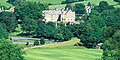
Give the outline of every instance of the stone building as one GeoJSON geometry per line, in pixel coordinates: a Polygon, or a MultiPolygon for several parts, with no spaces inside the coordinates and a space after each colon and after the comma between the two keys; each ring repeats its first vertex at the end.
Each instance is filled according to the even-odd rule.
{"type": "Polygon", "coordinates": [[[61,23],[59,22],[68,23],[75,23],[75,12],[71,11],[71,10],[57,9],[53,9],[51,10],[47,10],[43,11],[44,21],[46,22],[50,22],[61,23]]]}

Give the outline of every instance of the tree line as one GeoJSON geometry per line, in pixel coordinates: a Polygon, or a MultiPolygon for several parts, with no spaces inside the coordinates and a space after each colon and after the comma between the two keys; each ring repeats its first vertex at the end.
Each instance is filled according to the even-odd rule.
{"type": "MultiPolygon", "coordinates": [[[[119,37],[120,33],[120,14],[120,10],[119,8],[115,8],[107,3],[106,1],[102,1],[98,4],[100,5],[95,5],[90,14],[90,15],[85,14],[85,15],[82,16],[82,19],[86,22],[79,24],[73,25],[69,25],[65,26],[62,23],[57,26],[56,25],[55,23],[51,22],[47,23],[47,24],[41,21],[44,17],[43,17],[41,12],[44,10],[48,9],[48,5],[42,4],[38,2],[21,2],[21,4],[17,5],[16,4],[15,13],[5,12],[1,12],[0,15],[0,42],[1,40],[0,45],[1,52],[0,54],[1,54],[5,53],[2,51],[8,52],[0,58],[1,60],[5,60],[9,58],[9,59],[14,60],[22,60],[24,59],[22,55],[23,53],[23,51],[19,50],[22,48],[15,46],[17,45],[12,44],[8,38],[9,38],[8,33],[14,32],[18,22],[17,19],[21,19],[22,21],[21,28],[23,32],[33,36],[34,37],[42,37],[52,39],[56,39],[60,41],[65,41],[69,40],[73,37],[78,37],[85,47],[90,48],[95,48],[98,43],[104,43],[102,47],[103,49],[103,60],[119,60],[120,58],[120,45],[119,47],[120,39],[119,37]],[[14,50],[14,52],[17,52],[13,54],[15,55],[12,55],[14,50]],[[13,58],[16,57],[16,54],[18,58],[13,58]],[[9,54],[11,56],[6,56],[9,54]],[[6,48],[5,50],[2,48],[6,48]],[[11,48],[7,47],[10,46],[11,48]],[[9,49],[11,50],[7,50],[8,49],[9,49]],[[6,58],[1,58],[4,57],[6,58]],[[10,52],[8,51],[12,51],[10,52]],[[7,44],[4,44],[5,43],[7,44]]],[[[81,4],[76,4],[76,7],[80,7],[81,4]]],[[[79,11],[79,9],[75,9],[78,11],[79,11]]]]}

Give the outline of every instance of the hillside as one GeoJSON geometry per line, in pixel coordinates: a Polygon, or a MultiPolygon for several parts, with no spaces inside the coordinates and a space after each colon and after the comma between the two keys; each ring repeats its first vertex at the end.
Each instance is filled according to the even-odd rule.
{"type": "Polygon", "coordinates": [[[72,46],[73,47],[75,43],[81,41],[77,38],[73,38],[69,41],[61,42],[57,43],[49,44],[42,47],[40,48],[55,48],[66,47],[66,48],[72,46]]]}
{"type": "Polygon", "coordinates": [[[84,47],[78,46],[79,47],[73,46],[76,42],[79,42],[79,39],[75,38],[72,39],[72,40],[64,42],[57,43],[46,45],[42,47],[38,48],[30,49],[25,50],[27,54],[26,56],[25,54],[25,58],[29,60],[95,60],[96,58],[100,58],[102,55],[102,50],[90,49],[88,49],[84,47]]]}
{"type": "MultiPolygon", "coordinates": [[[[106,1],[111,5],[116,5],[117,3],[112,0],[87,0],[87,1],[79,2],[71,3],[74,5],[76,3],[82,3],[86,5],[87,5],[88,2],[89,2],[94,5],[98,5],[100,1],[106,1]]],[[[60,4],[58,5],[54,5],[48,6],[51,8],[49,9],[58,8],[63,8],[67,5],[65,4],[60,4]]],[[[120,5],[116,6],[119,7],[120,5]]]]}
{"type": "MultiPolygon", "coordinates": [[[[59,4],[63,1],[66,1],[64,0],[26,0],[29,1],[37,2],[40,1],[42,3],[50,4],[48,3],[53,4],[49,6],[50,9],[57,8],[63,8],[67,5],[65,4],[59,4]]],[[[114,5],[118,4],[112,0],[86,0],[88,1],[79,2],[71,3],[74,5],[76,3],[82,3],[86,5],[89,1],[90,2],[93,4],[98,5],[100,1],[107,1],[109,4],[114,5]]],[[[5,1],[8,1],[6,0],[1,0],[0,3],[2,5],[8,7],[13,6],[5,1]]],[[[114,7],[120,7],[120,5],[117,5],[117,6],[114,7]]]]}
{"type": "Polygon", "coordinates": [[[8,7],[13,6],[11,4],[7,3],[7,0],[0,0],[0,5],[8,7]]]}
{"type": "Polygon", "coordinates": [[[39,2],[48,4],[50,3],[51,4],[59,4],[63,1],[66,1],[64,0],[26,0],[29,1],[34,1],[32,2],[37,1],[41,1],[39,2]]]}

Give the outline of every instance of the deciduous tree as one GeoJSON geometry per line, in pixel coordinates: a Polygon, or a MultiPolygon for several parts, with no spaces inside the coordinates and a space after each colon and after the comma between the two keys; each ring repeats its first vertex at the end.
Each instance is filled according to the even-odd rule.
{"type": "Polygon", "coordinates": [[[0,60],[24,60],[24,56],[23,58],[24,51],[21,50],[21,47],[18,46],[14,44],[9,40],[5,39],[0,39],[0,60]]]}

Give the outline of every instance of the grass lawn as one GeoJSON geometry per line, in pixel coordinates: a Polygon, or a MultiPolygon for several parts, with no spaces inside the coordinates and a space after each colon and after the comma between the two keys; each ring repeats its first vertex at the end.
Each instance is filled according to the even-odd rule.
{"type": "Polygon", "coordinates": [[[73,48],[68,49],[64,48],[54,48],[48,49],[50,48],[46,49],[48,48],[44,49],[40,48],[42,49],[38,48],[36,49],[32,49],[26,50],[26,53],[25,58],[28,60],[95,60],[96,58],[100,58],[102,55],[102,50],[90,49],[79,48],[75,48],[71,49],[73,48]]]}
{"type": "MultiPolygon", "coordinates": [[[[41,1],[39,2],[43,3],[50,4],[48,3],[54,4],[49,6],[50,9],[57,8],[63,8],[67,5],[65,4],[59,4],[63,1],[66,1],[64,0],[28,0],[26,1],[31,1],[35,2],[36,1],[41,1]]],[[[88,1],[79,2],[71,3],[74,5],[76,3],[82,3],[86,5],[89,1],[90,2],[93,4],[98,5],[100,1],[107,1],[110,5],[114,5],[118,4],[112,0],[86,0],[88,1]]],[[[5,1],[8,1],[6,0],[0,0],[0,5],[2,5],[8,7],[13,6],[5,1]]],[[[120,7],[120,5],[117,5],[117,6],[114,7],[120,7]]]]}
{"type": "Polygon", "coordinates": [[[72,40],[64,42],[51,44],[38,48],[24,50],[26,51],[26,55],[24,55],[27,60],[95,60],[96,58],[100,58],[102,55],[102,50],[92,49],[88,49],[84,47],[80,46],[73,46],[74,44],[75,43],[79,41],[79,39],[75,38],[72,39],[72,40]]]}
{"type": "MultiPolygon", "coordinates": [[[[90,2],[92,4],[98,5],[100,1],[106,1],[111,5],[116,5],[118,3],[113,1],[113,0],[87,0],[87,1],[79,2],[71,3],[74,5],[76,3],[82,3],[86,5],[87,5],[88,2],[90,2]]],[[[65,4],[61,4],[57,5],[53,5],[49,6],[50,9],[57,8],[63,8],[67,5],[65,4]]],[[[120,6],[120,5],[119,4],[119,6],[120,6]]],[[[117,5],[117,7],[118,7],[118,6],[117,5]]]]}
{"type": "Polygon", "coordinates": [[[6,2],[9,0],[0,0],[0,5],[5,6],[8,8],[9,7],[13,5],[10,4],[6,2]]]}
{"type": "Polygon", "coordinates": [[[59,4],[63,1],[66,1],[64,0],[26,0],[29,1],[41,1],[39,2],[48,4],[50,3],[53,4],[59,4]]]}

